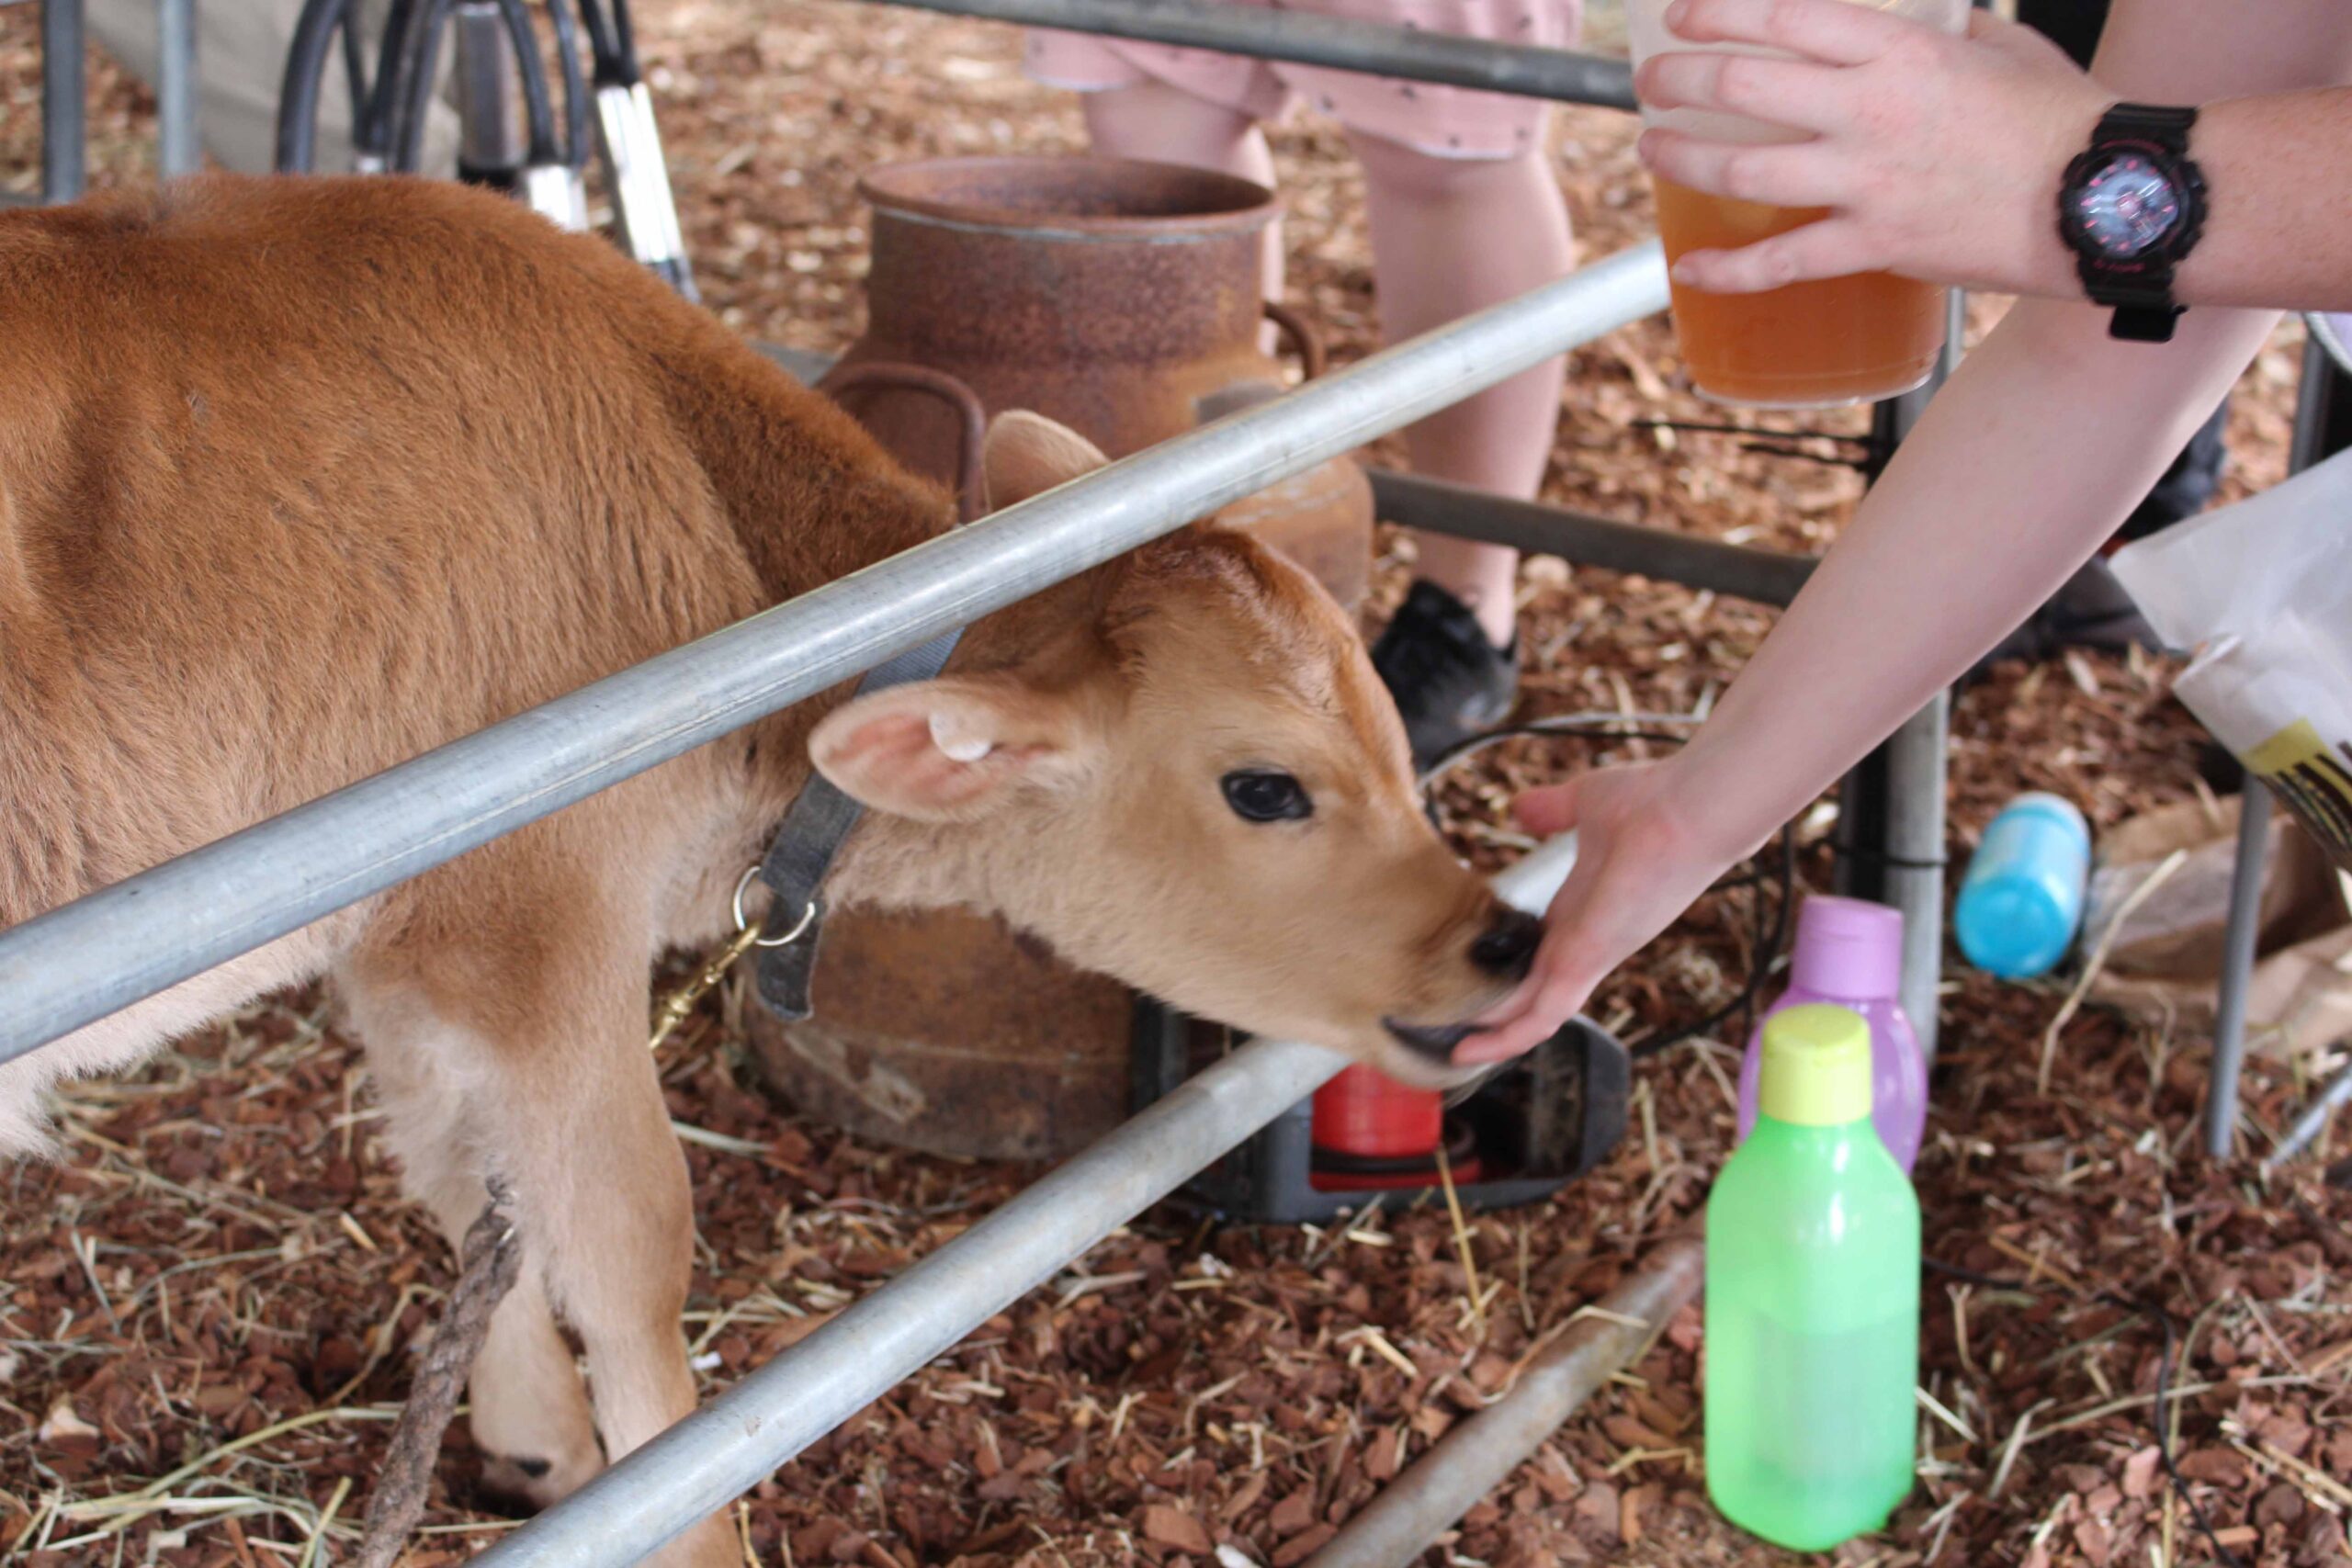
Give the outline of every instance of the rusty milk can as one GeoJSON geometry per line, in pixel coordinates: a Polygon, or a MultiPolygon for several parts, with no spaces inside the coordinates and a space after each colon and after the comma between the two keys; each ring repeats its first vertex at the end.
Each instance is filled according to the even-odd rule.
{"type": "MultiPolygon", "coordinates": [[[[1234,176],[1166,164],[1100,158],[1007,157],[914,162],[878,169],[861,186],[874,209],[868,328],[835,373],[879,361],[944,370],[972,388],[990,413],[1025,408],[1069,424],[1115,458],[1282,391],[1282,367],[1259,346],[1261,318],[1271,314],[1313,375],[1323,357],[1313,333],[1293,315],[1261,303],[1260,236],[1280,209],[1267,189],[1234,176]]],[[[830,919],[809,1020],[786,1026],[754,1004],[743,1014],[764,1074],[793,1102],[863,1134],[937,1153],[984,1157],[1053,1158],[1084,1145],[1126,1115],[1133,996],[1111,979],[1074,970],[997,922],[956,911],[883,915],[846,909],[830,919]]],[[[1369,589],[1374,512],[1369,484],[1354,462],[1340,457],[1226,508],[1218,517],[1292,556],[1353,613],[1369,589]]],[[[887,387],[842,387],[844,404],[909,466],[947,483],[956,472],[958,423],[938,399],[887,387]]]]}

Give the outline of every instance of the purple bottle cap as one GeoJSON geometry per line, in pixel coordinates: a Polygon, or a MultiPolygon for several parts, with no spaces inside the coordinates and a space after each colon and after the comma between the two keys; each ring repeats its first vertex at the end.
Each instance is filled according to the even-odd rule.
{"type": "Polygon", "coordinates": [[[1798,913],[1791,971],[1792,987],[1820,997],[1864,1000],[1893,999],[1900,993],[1904,921],[1898,909],[1873,902],[1829,896],[1808,896],[1798,913]]]}

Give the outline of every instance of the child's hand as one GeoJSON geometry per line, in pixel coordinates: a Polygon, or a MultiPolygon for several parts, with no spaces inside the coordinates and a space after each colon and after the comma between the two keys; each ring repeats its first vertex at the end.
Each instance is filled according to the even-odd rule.
{"type": "Polygon", "coordinates": [[[1974,11],[1967,37],[1950,36],[1849,0],[1678,0],[1666,16],[1671,31],[1695,44],[1727,42],[1767,46],[1798,57],[1791,61],[1687,51],[1661,54],[1644,63],[1635,83],[1645,106],[1726,111],[1813,133],[1807,141],[1747,146],[1654,128],[1639,142],[1640,156],[1658,176],[1703,192],[1779,206],[1832,208],[1828,218],[1738,250],[1689,253],[1674,267],[1678,283],[1715,292],[1749,292],[1809,279],[1880,270],[1999,292],[2079,296],[2072,256],[2056,233],[2056,193],[2063,172],[2113,98],[2036,32],[1974,11]]]}
{"type": "Polygon", "coordinates": [[[1529,791],[1517,801],[1517,816],[1528,829],[1545,837],[1573,829],[1578,833],[1578,856],[1572,874],[1546,912],[1547,932],[1528,979],[1453,1054],[1456,1066],[1505,1061],[1544,1041],[1582,1008],[1601,980],[1679,917],[1738,856],[1738,851],[1718,855],[1676,802],[1677,777],[1672,762],[1612,767],[1585,774],[1565,784],[1529,791]]]}

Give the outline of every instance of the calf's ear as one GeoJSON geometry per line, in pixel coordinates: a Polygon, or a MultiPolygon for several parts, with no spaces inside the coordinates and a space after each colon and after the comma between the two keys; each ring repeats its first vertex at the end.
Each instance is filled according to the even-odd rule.
{"type": "Polygon", "coordinates": [[[1090,441],[1067,427],[1035,412],[1012,410],[996,418],[988,432],[983,456],[989,502],[991,511],[1009,507],[1106,465],[1110,459],[1090,441]]]}
{"type": "Polygon", "coordinates": [[[947,677],[888,688],[854,699],[820,721],[808,740],[812,763],[828,781],[872,810],[924,821],[973,821],[987,817],[1026,790],[1065,787],[1082,778],[1097,751],[1073,703],[1067,697],[1042,693],[1014,682],[989,678],[947,677]]]}

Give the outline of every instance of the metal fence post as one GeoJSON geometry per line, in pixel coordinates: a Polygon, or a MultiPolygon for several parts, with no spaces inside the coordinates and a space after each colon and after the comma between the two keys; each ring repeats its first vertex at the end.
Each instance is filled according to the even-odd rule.
{"type": "MultiPolygon", "coordinates": [[[[1926,1063],[1932,1067],[1938,1045],[1945,878],[1946,800],[1950,692],[1942,690],[1854,771],[1842,788],[1842,836],[1849,852],[1840,866],[1840,889],[1851,896],[1877,899],[1898,908],[1904,917],[1904,950],[1900,1003],[1915,1029],[1926,1063]]],[[[1959,364],[1965,324],[1965,294],[1954,288],[1948,299],[1947,344],[1936,370],[1923,387],[1880,403],[1872,414],[1872,482],[1924,413],[1929,400],[1959,364]]]]}
{"type": "Polygon", "coordinates": [[[82,0],[41,0],[42,138],[42,199],[52,204],[74,201],[84,194],[86,181],[86,68],[82,0]]]}
{"type": "Polygon", "coordinates": [[[167,179],[198,172],[203,159],[198,120],[197,41],[195,7],[198,0],[157,0],[158,35],[158,160],[161,175],[167,179]]]}

